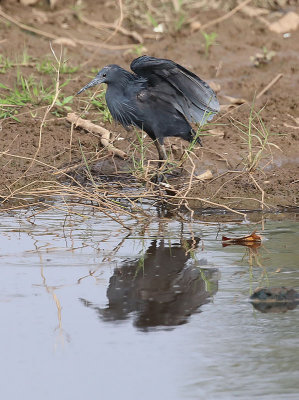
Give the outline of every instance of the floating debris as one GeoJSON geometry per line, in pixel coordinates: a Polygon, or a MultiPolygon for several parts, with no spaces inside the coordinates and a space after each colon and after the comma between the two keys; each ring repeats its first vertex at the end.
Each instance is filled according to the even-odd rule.
{"type": "Polygon", "coordinates": [[[224,236],[222,236],[222,243],[223,247],[228,246],[226,245],[234,244],[248,246],[255,246],[256,248],[256,245],[260,246],[262,240],[261,236],[256,234],[256,230],[249,235],[244,237],[236,238],[231,238],[224,236]]]}

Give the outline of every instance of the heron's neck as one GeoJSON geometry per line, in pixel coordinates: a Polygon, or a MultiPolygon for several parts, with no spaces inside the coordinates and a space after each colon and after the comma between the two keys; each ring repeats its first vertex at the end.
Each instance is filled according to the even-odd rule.
{"type": "Polygon", "coordinates": [[[121,68],[120,68],[117,80],[113,82],[108,84],[108,86],[107,91],[111,93],[123,93],[129,83],[133,81],[135,78],[135,76],[129,72],[121,68]]]}

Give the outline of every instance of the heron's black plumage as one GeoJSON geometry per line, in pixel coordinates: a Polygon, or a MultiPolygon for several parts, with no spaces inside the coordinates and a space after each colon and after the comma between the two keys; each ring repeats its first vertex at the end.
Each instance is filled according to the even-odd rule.
{"type": "Polygon", "coordinates": [[[141,56],[133,61],[131,64],[131,68],[136,74],[147,78],[150,87],[157,87],[162,83],[167,82],[168,85],[175,89],[175,97],[178,101],[180,97],[185,98],[183,112],[191,115],[193,122],[199,123],[204,122],[198,118],[198,111],[216,113],[219,111],[219,104],[215,94],[211,88],[201,79],[190,71],[176,63],[170,60],[162,59],[146,56],[141,56]]]}
{"type": "MultiPolygon", "coordinates": [[[[107,83],[106,99],[107,105],[113,118],[125,127],[132,125],[144,130],[153,140],[163,145],[164,137],[171,136],[180,137],[191,142],[194,136],[194,132],[190,124],[194,123],[202,125],[211,120],[219,110],[219,103],[214,92],[206,83],[193,73],[173,61],[146,56],[142,56],[131,62],[131,73],[116,65],[109,65],[103,68],[92,81],[78,92],[79,94],[86,89],[100,83],[107,83]]],[[[160,158],[164,158],[160,152],[157,144],[160,158]]]]}

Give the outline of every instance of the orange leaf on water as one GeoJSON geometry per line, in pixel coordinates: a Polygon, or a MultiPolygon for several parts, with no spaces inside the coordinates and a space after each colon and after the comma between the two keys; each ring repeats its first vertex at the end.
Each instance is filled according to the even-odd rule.
{"type": "Polygon", "coordinates": [[[224,245],[233,244],[237,244],[249,246],[253,246],[255,244],[261,243],[262,239],[260,238],[262,237],[257,234],[256,235],[256,231],[254,231],[249,235],[244,237],[236,238],[231,238],[224,236],[222,236],[222,241],[224,245]]]}

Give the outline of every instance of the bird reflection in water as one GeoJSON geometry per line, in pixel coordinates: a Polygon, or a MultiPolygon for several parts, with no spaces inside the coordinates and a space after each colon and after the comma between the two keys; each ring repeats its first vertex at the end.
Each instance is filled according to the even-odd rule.
{"type": "Polygon", "coordinates": [[[186,251],[190,246],[197,247],[200,239],[187,241],[183,239],[180,243],[169,244],[162,240],[153,240],[141,259],[124,261],[121,267],[116,268],[110,280],[107,295],[109,301],[106,308],[101,308],[87,300],[81,299],[85,306],[95,309],[103,321],[118,321],[127,319],[132,312],[134,316],[134,325],[140,329],[145,330],[151,327],[163,326],[168,327],[184,324],[193,313],[198,312],[201,305],[208,303],[211,296],[217,292],[218,288],[217,280],[218,274],[217,269],[202,269],[198,264],[205,265],[206,260],[192,261],[192,251],[186,251]]]}

